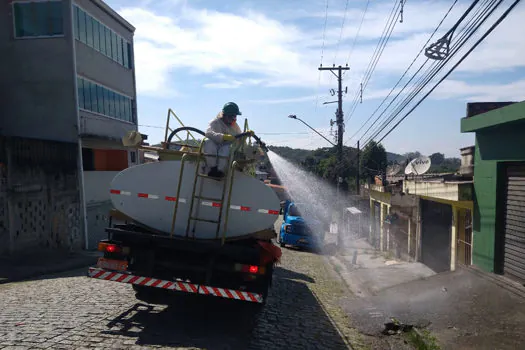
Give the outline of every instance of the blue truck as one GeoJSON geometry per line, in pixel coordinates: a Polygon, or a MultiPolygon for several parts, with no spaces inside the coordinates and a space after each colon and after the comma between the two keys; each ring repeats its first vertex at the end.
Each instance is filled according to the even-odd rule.
{"type": "Polygon", "coordinates": [[[302,248],[313,249],[319,249],[323,243],[327,225],[315,215],[314,210],[304,203],[295,203],[290,200],[286,200],[283,204],[282,212],[283,214],[283,222],[280,229],[279,238],[279,243],[281,247],[288,245],[302,248]]]}

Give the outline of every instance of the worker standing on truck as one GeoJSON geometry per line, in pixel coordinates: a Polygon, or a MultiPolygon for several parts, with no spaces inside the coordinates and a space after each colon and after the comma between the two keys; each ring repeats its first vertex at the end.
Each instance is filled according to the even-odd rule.
{"type": "Polygon", "coordinates": [[[227,159],[219,158],[219,156],[227,156],[229,155],[231,143],[236,140],[235,136],[241,134],[242,131],[237,123],[237,116],[242,115],[237,104],[233,102],[228,102],[223,106],[222,111],[218,113],[217,117],[210,122],[206,131],[206,137],[210,140],[206,140],[204,146],[204,153],[209,154],[215,154],[216,158],[211,156],[206,157],[206,166],[205,171],[208,171],[208,176],[219,177],[223,177],[225,168],[227,164],[227,159]]]}

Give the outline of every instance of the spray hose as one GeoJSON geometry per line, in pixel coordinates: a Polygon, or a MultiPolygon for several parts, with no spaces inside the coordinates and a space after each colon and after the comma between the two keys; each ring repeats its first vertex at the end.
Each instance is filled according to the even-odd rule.
{"type": "Polygon", "coordinates": [[[236,135],[237,140],[238,139],[244,137],[250,136],[254,138],[262,149],[266,152],[270,151],[269,150],[265,143],[257,136],[252,132],[246,132],[236,135]]]}

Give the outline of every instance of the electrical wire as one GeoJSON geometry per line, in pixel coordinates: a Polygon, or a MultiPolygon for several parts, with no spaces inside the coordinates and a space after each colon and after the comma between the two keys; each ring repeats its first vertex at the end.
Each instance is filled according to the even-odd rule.
{"type": "Polygon", "coordinates": [[[345,119],[345,122],[349,120],[355,111],[359,100],[359,97],[362,93],[369,81],[386,46],[397,23],[397,19],[399,18],[400,14],[398,10],[402,4],[396,0],[390,14],[389,19],[385,25],[383,32],[378,43],[366,70],[361,81],[360,86],[355,95],[354,100],[345,119]],[[396,18],[395,13],[398,13],[396,18]]]}
{"type": "Polygon", "coordinates": [[[361,20],[357,31],[352,44],[346,63],[348,65],[349,62],[355,46],[357,40],[360,34],[361,29],[370,3],[370,0],[368,0],[365,6],[361,20]]]}
{"type": "MultiPolygon", "coordinates": [[[[346,143],[347,142],[356,136],[370,120],[371,120],[381,107],[391,95],[402,80],[423,52],[430,41],[435,34],[439,29],[452,10],[455,6],[459,0],[454,0],[453,4],[452,4],[430,36],[419,52],[405,71],[388,94],[379,105],[372,114],[362,125],[351,137],[347,139],[346,143]]],[[[391,105],[393,101],[397,98],[402,90],[401,90],[397,95],[391,102],[387,108],[391,105]]],[[[362,137],[371,129],[369,128],[362,137]]],[[[376,123],[374,122],[371,127],[376,123]]],[[[421,68],[417,71],[419,72],[421,68]]]]}
{"type": "MultiPolygon", "coordinates": [[[[437,74],[454,56],[482,24],[503,1],[501,0],[491,11],[490,8],[498,1],[496,0],[493,0],[482,12],[481,7],[477,12],[477,18],[473,23],[465,25],[464,28],[469,27],[458,37],[460,37],[452,47],[449,56],[438,64],[435,62],[430,66],[422,77],[414,85],[416,86],[406,98],[398,103],[390,117],[379,126],[374,134],[365,141],[365,145],[373,139],[393,121],[402,111],[430,82],[437,74]],[[489,10],[492,12],[487,16],[483,17],[489,10]]],[[[428,60],[428,58],[420,68],[421,69],[428,60]]],[[[491,0],[485,0],[485,3],[489,1],[491,0]]]]}
{"type": "MultiPolygon", "coordinates": [[[[476,42],[458,61],[417,103],[378,141],[380,142],[386,138],[389,134],[399,126],[402,121],[407,118],[434,90],[465,60],[475,49],[480,43],[484,41],[487,36],[504,20],[521,0],[515,0],[514,2],[498,19],[476,42]]],[[[489,16],[493,13],[496,8],[500,5],[503,0],[501,0],[490,13],[489,16]]],[[[474,33],[479,27],[472,32],[474,33]]],[[[482,23],[487,19],[485,18],[482,23]]]]}
{"type": "MultiPolygon", "coordinates": [[[[322,42],[321,55],[320,64],[322,67],[324,55],[325,40],[327,23],[328,13],[329,0],[326,0],[325,14],[325,18],[323,31],[322,42]]],[[[317,112],[319,100],[319,92],[321,80],[321,71],[319,71],[318,78],[318,82],[316,100],[315,111],[317,112]]]]}
{"type": "Polygon", "coordinates": [[[338,41],[336,48],[336,50],[333,62],[334,64],[335,65],[339,49],[340,43],[342,39],[343,32],[345,24],[347,13],[348,8],[349,0],[346,0],[346,3],[343,18],[340,33],[338,41]]]}

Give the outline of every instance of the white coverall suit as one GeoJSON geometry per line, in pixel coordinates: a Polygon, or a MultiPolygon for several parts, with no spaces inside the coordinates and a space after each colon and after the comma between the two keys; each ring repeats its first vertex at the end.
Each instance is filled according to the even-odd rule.
{"type": "Polygon", "coordinates": [[[225,143],[222,137],[226,134],[235,136],[242,133],[242,131],[236,122],[232,123],[230,126],[223,122],[221,113],[215,118],[209,124],[205,134],[208,139],[204,142],[203,150],[205,154],[215,154],[215,157],[211,156],[205,157],[206,163],[205,174],[213,167],[217,167],[219,171],[225,172],[228,160],[223,158],[219,158],[216,156],[228,156],[231,149],[231,143],[225,143]]]}

